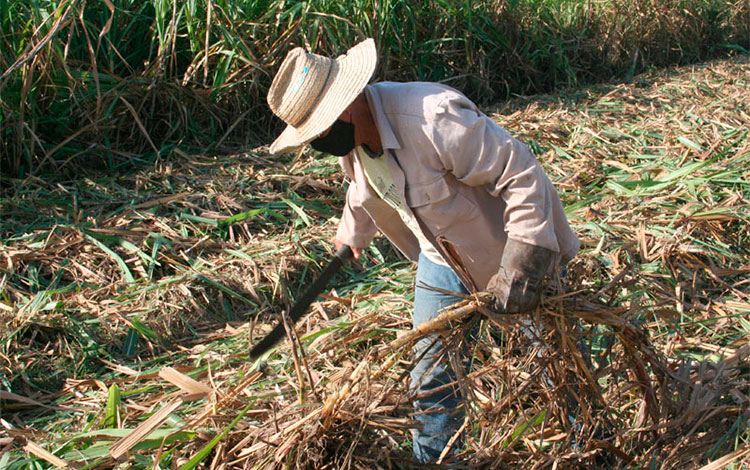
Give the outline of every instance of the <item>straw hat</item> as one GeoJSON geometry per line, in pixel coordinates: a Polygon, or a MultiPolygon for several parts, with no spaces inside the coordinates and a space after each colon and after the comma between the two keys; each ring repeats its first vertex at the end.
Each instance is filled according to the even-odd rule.
{"type": "Polygon", "coordinates": [[[334,59],[306,52],[303,48],[298,47],[289,52],[276,75],[269,91],[267,98],[270,110],[289,125],[273,143],[270,148],[271,153],[276,154],[286,152],[301,147],[317,137],[331,126],[341,114],[363,90],[373,73],[377,62],[376,48],[373,39],[368,39],[353,47],[345,54],[334,59]]]}

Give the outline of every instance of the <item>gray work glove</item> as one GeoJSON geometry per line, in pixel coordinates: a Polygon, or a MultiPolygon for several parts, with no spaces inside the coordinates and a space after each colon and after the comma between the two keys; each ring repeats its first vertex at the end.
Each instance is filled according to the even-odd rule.
{"type": "Polygon", "coordinates": [[[551,250],[511,239],[507,239],[498,273],[491,278],[486,289],[493,294],[492,307],[495,311],[503,313],[524,313],[532,310],[538,306],[540,301],[540,294],[544,277],[550,266],[555,252],[551,250]]]}

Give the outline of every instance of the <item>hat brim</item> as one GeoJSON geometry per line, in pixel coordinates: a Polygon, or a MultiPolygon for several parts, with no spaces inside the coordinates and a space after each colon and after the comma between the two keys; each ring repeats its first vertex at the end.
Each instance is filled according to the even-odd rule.
{"type": "Polygon", "coordinates": [[[329,79],[325,89],[321,92],[322,97],[308,118],[300,125],[296,127],[289,125],[270,146],[270,153],[275,154],[288,152],[298,149],[313,140],[330,127],[343,112],[357,97],[364,89],[374,72],[377,61],[377,56],[374,40],[370,38],[354,46],[344,55],[336,59],[337,66],[329,79]]]}

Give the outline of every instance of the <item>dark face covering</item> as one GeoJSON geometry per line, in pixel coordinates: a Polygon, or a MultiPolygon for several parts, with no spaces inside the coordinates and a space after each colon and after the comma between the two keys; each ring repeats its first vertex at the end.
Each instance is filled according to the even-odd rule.
{"type": "Polygon", "coordinates": [[[355,141],[354,124],[338,120],[336,120],[331,127],[329,132],[324,137],[320,137],[310,142],[310,144],[315,150],[337,156],[346,156],[355,146],[355,141]]]}

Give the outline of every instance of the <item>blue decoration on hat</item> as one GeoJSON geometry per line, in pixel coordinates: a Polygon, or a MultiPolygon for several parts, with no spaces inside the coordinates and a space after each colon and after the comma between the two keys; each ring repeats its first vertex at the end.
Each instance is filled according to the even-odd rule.
{"type": "Polygon", "coordinates": [[[306,76],[307,76],[309,71],[307,66],[305,66],[299,78],[299,80],[293,91],[294,94],[298,93],[301,87],[305,80],[306,76]]]}

